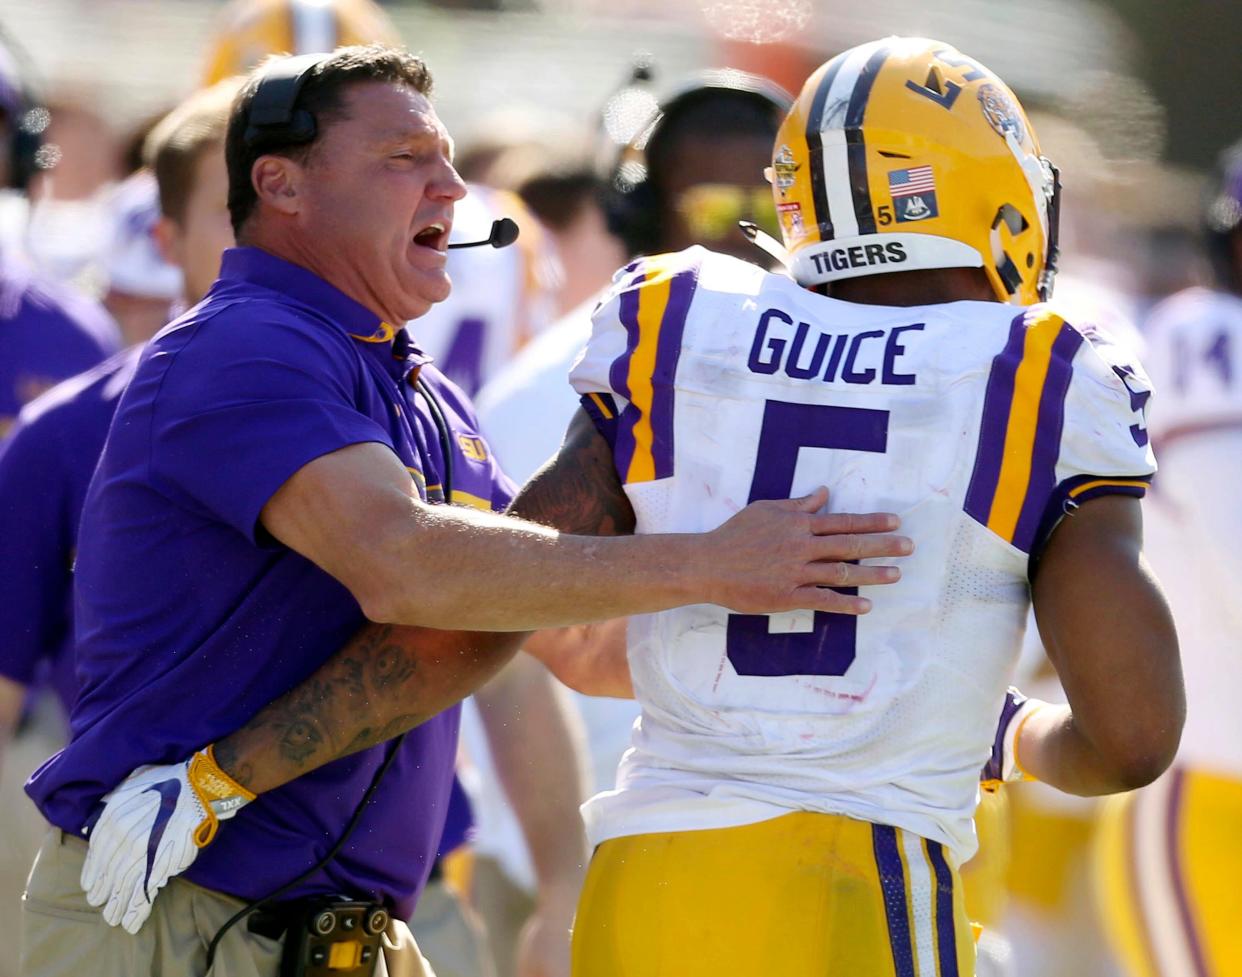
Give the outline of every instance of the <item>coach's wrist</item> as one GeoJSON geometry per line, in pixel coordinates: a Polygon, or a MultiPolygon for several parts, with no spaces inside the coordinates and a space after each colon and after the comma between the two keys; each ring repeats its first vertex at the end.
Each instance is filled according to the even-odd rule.
{"type": "Polygon", "coordinates": [[[210,757],[218,770],[234,784],[253,797],[263,792],[262,779],[253,763],[243,755],[243,750],[236,736],[228,736],[206,748],[203,752],[210,757]]]}

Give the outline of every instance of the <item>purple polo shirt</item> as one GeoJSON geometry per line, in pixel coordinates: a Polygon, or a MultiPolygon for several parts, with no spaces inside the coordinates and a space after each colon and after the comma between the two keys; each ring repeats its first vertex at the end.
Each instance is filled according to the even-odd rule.
{"type": "Polygon", "coordinates": [[[90,478],[101,453],[120,396],[138,364],[139,347],[122,352],[94,368],[61,383],[26,406],[10,434],[0,446],[0,570],[6,598],[0,602],[0,675],[30,687],[48,686],[58,696],[68,716],[77,694],[72,652],[72,568],[80,518],[90,478]]]}
{"type": "MultiPolygon", "coordinates": [[[[71,719],[71,742],[32,776],[26,788],[51,823],[78,834],[101,796],[141,764],[173,762],[237,729],[259,709],[306,678],[345,643],[365,621],[356,601],[336,579],[266,535],[258,522],[261,509],[279,487],[308,461],[351,444],[374,441],[393,450],[434,502],[444,469],[436,427],[409,380],[415,367],[437,395],[452,430],[454,499],[500,509],[514,489],[490,456],[468,400],[407,341],[366,309],[312,273],[260,250],[240,247],[225,252],[220,277],[203,301],[151,340],[123,397],[84,505],[76,573],[76,654],[81,693],[71,719]]],[[[410,732],[349,843],[329,866],[287,896],[338,892],[383,899],[401,913],[410,910],[439,846],[453,774],[459,711],[454,707],[410,732]]],[[[335,761],[259,798],[227,824],[186,875],[200,885],[248,899],[264,896],[313,865],[338,839],[391,743],[335,761]]]]}
{"type": "Polygon", "coordinates": [[[34,274],[24,261],[9,255],[0,256],[0,437],[13,425],[22,406],[61,381],[94,366],[121,348],[120,334],[105,310],[67,287],[52,285],[34,274]]]}

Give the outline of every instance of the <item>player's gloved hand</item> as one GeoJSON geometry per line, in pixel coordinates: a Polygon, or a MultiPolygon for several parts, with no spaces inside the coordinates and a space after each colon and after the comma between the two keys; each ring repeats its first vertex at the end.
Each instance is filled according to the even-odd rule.
{"type": "Polygon", "coordinates": [[[152,900],[169,879],[188,868],[201,848],[213,841],[220,821],[232,817],[256,796],[227,775],[216,763],[211,745],[180,763],[140,767],[103,799],[103,810],[90,834],[89,849],[79,881],[91,906],[103,906],[104,919],[112,926],[121,925],[132,934],[136,934],[151,912],[152,900]]]}
{"type": "Polygon", "coordinates": [[[1017,739],[1023,724],[1035,711],[1048,704],[1041,700],[1024,697],[1015,687],[1010,687],[1006,694],[990,758],[981,771],[980,778],[980,788],[994,793],[1004,783],[1034,780],[1019,764],[1016,751],[1017,739]]]}

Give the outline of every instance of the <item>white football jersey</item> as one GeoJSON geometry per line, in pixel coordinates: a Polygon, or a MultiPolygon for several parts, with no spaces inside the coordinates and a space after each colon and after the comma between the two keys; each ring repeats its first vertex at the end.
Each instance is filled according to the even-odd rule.
{"type": "Polygon", "coordinates": [[[470,184],[468,195],[455,205],[452,240],[460,243],[488,238],[493,221],[506,216],[518,222],[520,234],[516,244],[500,249],[484,246],[450,251],[447,266],[453,286],[450,296],[407,326],[420,347],[434,358],[437,366],[472,397],[528,340],[551,324],[555,308],[555,291],[559,286],[559,263],[549,236],[514,194],[470,184]]]}
{"type": "Polygon", "coordinates": [[[862,618],[806,612],[759,617],[704,604],[635,618],[629,628],[630,666],[643,712],[614,790],[594,798],[584,809],[592,843],[620,835],[747,824],[797,809],[838,813],[904,828],[952,847],[960,859],[971,855],[977,784],[1023,635],[1029,602],[1028,563],[1068,507],[1102,492],[1142,495],[1155,467],[1143,423],[1149,384],[1137,363],[1094,328],[1070,325],[1048,308],[971,301],[904,309],[833,301],[737,259],[694,248],[627,265],[596,312],[592,337],[572,373],[573,384],[610,444],[641,533],[714,529],[751,500],[792,497],[827,484],[833,511],[896,511],[916,546],[899,583],[873,591],[874,610],[862,618]]]}
{"type": "Polygon", "coordinates": [[[1152,372],[1162,393],[1151,419],[1151,433],[1161,454],[1162,469],[1146,512],[1146,552],[1165,589],[1177,623],[1187,695],[1187,717],[1178,758],[1181,763],[1237,777],[1242,775],[1242,651],[1242,603],[1236,595],[1236,582],[1242,570],[1242,508],[1237,503],[1236,486],[1242,475],[1242,298],[1223,293],[1194,288],[1165,301],[1153,311],[1146,328],[1152,372]]]}

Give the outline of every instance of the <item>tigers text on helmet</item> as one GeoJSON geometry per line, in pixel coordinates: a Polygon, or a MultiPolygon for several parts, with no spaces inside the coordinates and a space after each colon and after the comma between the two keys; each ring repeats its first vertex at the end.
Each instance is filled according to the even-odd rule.
{"type": "Polygon", "coordinates": [[[1056,168],[1041,154],[1033,129],[1010,89],[993,72],[946,44],[927,39],[891,37],[847,50],[812,73],[777,135],[769,174],[792,275],[803,286],[886,272],[955,267],[983,267],[1000,301],[1026,305],[1049,298],[1056,268],[1059,177],[1056,168]]]}

